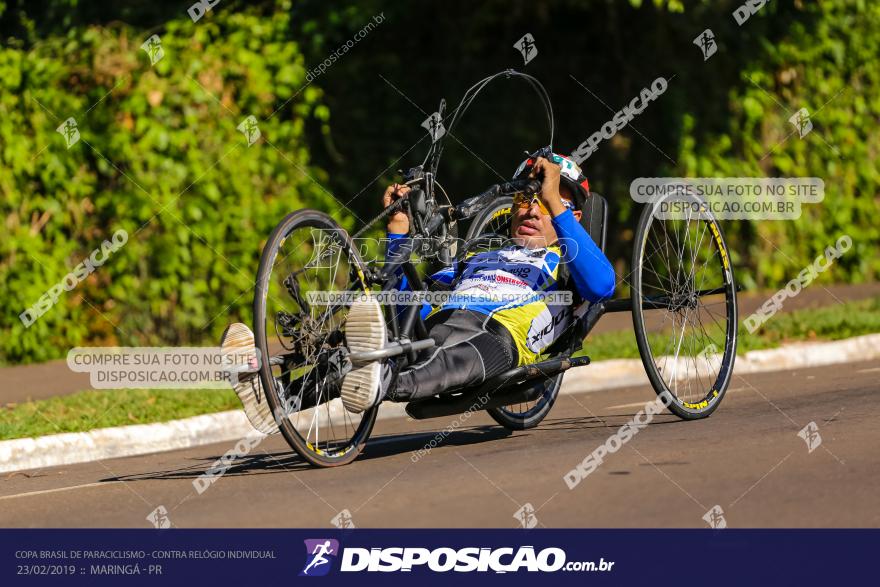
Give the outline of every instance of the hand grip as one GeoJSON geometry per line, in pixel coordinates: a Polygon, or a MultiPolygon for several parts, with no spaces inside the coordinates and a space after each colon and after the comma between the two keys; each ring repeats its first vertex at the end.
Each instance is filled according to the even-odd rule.
{"type": "Polygon", "coordinates": [[[500,185],[500,192],[505,195],[511,195],[515,193],[519,193],[534,194],[540,192],[542,184],[540,180],[536,179],[526,179],[522,180],[516,180],[504,183],[500,185]]]}

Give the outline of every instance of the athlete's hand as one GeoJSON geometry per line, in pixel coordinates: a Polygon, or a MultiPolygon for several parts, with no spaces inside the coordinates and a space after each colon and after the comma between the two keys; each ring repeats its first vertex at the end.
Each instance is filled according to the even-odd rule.
{"type": "MultiPolygon", "coordinates": [[[[401,234],[408,234],[410,229],[408,215],[403,211],[398,211],[389,216],[386,228],[388,233],[401,234]]],[[[382,201],[384,207],[388,207],[393,202],[407,195],[411,188],[405,185],[396,183],[391,185],[385,190],[382,201]]]]}
{"type": "Polygon", "coordinates": [[[566,209],[562,202],[560,191],[560,177],[561,167],[543,157],[538,157],[530,172],[529,177],[541,179],[542,185],[541,192],[537,195],[541,201],[554,217],[564,212],[566,209]]]}

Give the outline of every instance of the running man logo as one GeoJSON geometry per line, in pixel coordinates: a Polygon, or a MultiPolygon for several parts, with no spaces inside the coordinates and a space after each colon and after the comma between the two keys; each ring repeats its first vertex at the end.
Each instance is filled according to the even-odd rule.
{"type": "Polygon", "coordinates": [[[534,528],[537,524],[538,520],[535,514],[536,512],[531,503],[525,503],[521,508],[514,513],[513,517],[518,520],[523,528],[528,529],[534,528]]]}
{"type": "Polygon", "coordinates": [[[331,523],[338,528],[343,529],[354,529],[355,527],[351,513],[348,509],[343,509],[335,516],[331,519],[331,523]]]}
{"type": "Polygon", "coordinates": [[[247,138],[248,148],[257,141],[261,136],[261,132],[258,126],[257,119],[252,115],[248,115],[236,128],[247,138]]]}
{"type": "Polygon", "coordinates": [[[814,128],[811,120],[809,111],[805,108],[802,108],[789,118],[789,122],[794,125],[802,139],[814,128]]]}
{"type": "Polygon", "coordinates": [[[724,514],[723,510],[720,505],[715,505],[701,518],[708,523],[711,528],[716,529],[723,529],[727,527],[727,523],[724,514]]]}
{"type": "Polygon", "coordinates": [[[80,135],[76,120],[72,117],[70,117],[55,130],[64,137],[67,149],[69,149],[79,141],[80,135]]]}
{"type": "Polygon", "coordinates": [[[148,515],[146,519],[157,529],[166,529],[172,526],[167,510],[163,505],[160,505],[148,515]]]}
{"type": "Polygon", "coordinates": [[[717,43],[716,45],[714,34],[711,29],[705,29],[698,37],[694,39],[693,43],[701,49],[705,62],[717,51],[717,43]]]}
{"type": "Polygon", "coordinates": [[[434,112],[420,125],[428,131],[431,137],[433,143],[445,136],[446,130],[442,122],[442,118],[439,112],[434,112]]]}
{"type": "Polygon", "coordinates": [[[814,421],[810,421],[797,435],[804,440],[808,448],[808,454],[811,453],[822,444],[822,439],[819,433],[817,424],[814,421]]]}
{"type": "Polygon", "coordinates": [[[306,576],[310,577],[327,575],[332,567],[332,561],[339,555],[339,542],[334,539],[304,539],[307,554],[306,563],[299,576],[306,576]]]}
{"type": "Polygon", "coordinates": [[[161,39],[158,35],[154,34],[147,39],[141,46],[141,49],[145,51],[150,60],[151,66],[155,65],[159,61],[164,57],[165,53],[161,43],[161,39]]]}
{"type": "Polygon", "coordinates": [[[527,65],[538,53],[534,38],[530,33],[527,33],[515,43],[514,48],[520,52],[524,59],[524,65],[527,65]]]}

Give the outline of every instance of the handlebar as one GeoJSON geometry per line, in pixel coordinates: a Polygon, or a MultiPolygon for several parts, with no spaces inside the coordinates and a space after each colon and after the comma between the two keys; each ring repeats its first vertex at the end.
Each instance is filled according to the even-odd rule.
{"type": "Polygon", "coordinates": [[[516,180],[500,184],[500,195],[511,195],[517,193],[535,194],[540,192],[542,185],[541,181],[537,179],[524,179],[522,180],[516,180]]]}
{"type": "Polygon", "coordinates": [[[523,180],[516,180],[494,185],[481,194],[467,199],[457,206],[452,209],[452,219],[463,219],[471,217],[484,207],[489,201],[502,196],[512,195],[518,193],[524,193],[533,194],[539,192],[541,188],[541,182],[536,179],[525,179],[523,180]]]}
{"type": "Polygon", "coordinates": [[[445,221],[466,219],[471,217],[481,210],[490,201],[498,197],[520,193],[534,194],[540,191],[541,183],[537,178],[511,181],[495,185],[478,195],[467,199],[457,206],[448,207],[437,212],[427,224],[425,232],[429,235],[434,234],[445,221]]]}

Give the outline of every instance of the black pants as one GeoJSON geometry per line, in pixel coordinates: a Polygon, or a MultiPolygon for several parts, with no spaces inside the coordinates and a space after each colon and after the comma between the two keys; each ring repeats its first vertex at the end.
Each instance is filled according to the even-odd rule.
{"type": "Polygon", "coordinates": [[[395,384],[387,395],[394,401],[407,401],[424,398],[480,383],[515,366],[519,360],[514,341],[503,327],[491,321],[487,315],[467,310],[455,310],[441,317],[429,328],[429,337],[435,339],[436,347],[430,350],[427,357],[401,371],[395,384]]]}

